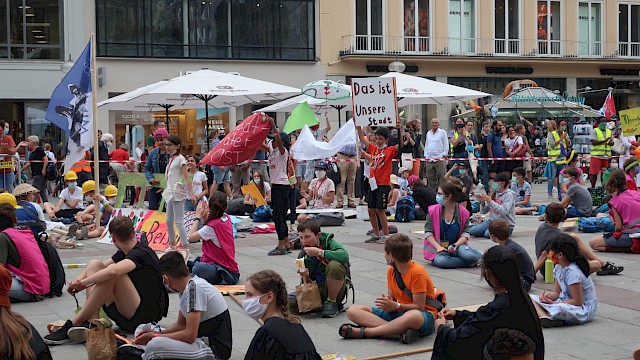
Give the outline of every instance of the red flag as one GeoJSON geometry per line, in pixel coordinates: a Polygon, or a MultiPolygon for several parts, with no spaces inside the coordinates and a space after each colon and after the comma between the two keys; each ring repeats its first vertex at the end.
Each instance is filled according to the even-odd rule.
{"type": "Polygon", "coordinates": [[[612,95],[612,91],[609,91],[609,92],[602,107],[599,111],[599,113],[607,118],[607,120],[610,120],[612,116],[617,116],[616,113],[615,103],[613,98],[612,95]]]}
{"type": "Polygon", "coordinates": [[[258,112],[248,117],[228,134],[202,159],[201,163],[209,165],[220,166],[231,166],[253,158],[256,152],[263,143],[266,137],[272,129],[272,121],[263,113],[258,112]]]}

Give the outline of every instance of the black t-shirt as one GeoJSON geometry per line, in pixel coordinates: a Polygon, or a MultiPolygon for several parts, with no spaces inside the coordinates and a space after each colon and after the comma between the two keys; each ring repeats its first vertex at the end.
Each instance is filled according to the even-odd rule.
{"type": "Polygon", "coordinates": [[[505,242],[505,246],[511,250],[515,254],[516,258],[520,272],[521,278],[528,282],[532,284],[535,280],[534,266],[532,261],[525,249],[519,244],[510,239],[505,242]]]}
{"type": "Polygon", "coordinates": [[[429,187],[418,185],[420,186],[414,186],[412,195],[415,201],[426,214],[427,212],[427,208],[432,205],[436,204],[436,194],[434,190],[429,187]]]}
{"type": "Polygon", "coordinates": [[[15,245],[9,236],[5,233],[0,233],[0,262],[13,266],[17,268],[21,265],[21,260],[19,254],[15,245]]]}
{"type": "MultiPolygon", "coordinates": [[[[135,263],[136,268],[127,274],[131,280],[140,296],[141,304],[146,304],[150,309],[159,305],[168,304],[168,295],[164,286],[158,264],[158,258],[154,251],[140,243],[136,243],[132,250],[126,254],[120,250],[112,256],[112,260],[116,263],[126,259],[135,263]]],[[[165,313],[167,309],[158,309],[165,313]]]]}
{"type": "Polygon", "coordinates": [[[43,166],[44,166],[43,160],[46,156],[45,152],[44,151],[41,147],[37,147],[35,150],[30,153],[28,160],[36,160],[32,162],[31,161],[31,166],[32,176],[35,176],[42,175],[43,166]]]}
{"type": "Polygon", "coordinates": [[[159,171],[162,173],[164,173],[168,164],[169,157],[168,153],[164,152],[166,153],[159,153],[159,171]]]}
{"type": "Polygon", "coordinates": [[[311,360],[320,360],[321,358],[317,352],[311,339],[301,324],[295,324],[278,317],[272,317],[267,319],[262,327],[258,329],[245,355],[245,360],[267,360],[280,359],[311,360]]]}
{"type": "Polygon", "coordinates": [[[488,135],[481,134],[480,137],[480,144],[482,144],[482,147],[480,153],[480,157],[483,158],[488,158],[489,156],[488,157],[487,141],[488,135]]]}

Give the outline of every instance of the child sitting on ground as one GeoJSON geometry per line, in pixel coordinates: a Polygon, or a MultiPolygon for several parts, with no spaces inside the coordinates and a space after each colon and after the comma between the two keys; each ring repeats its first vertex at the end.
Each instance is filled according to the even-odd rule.
{"type": "Polygon", "coordinates": [[[409,173],[408,169],[405,167],[400,167],[398,171],[398,182],[400,186],[401,196],[411,195],[411,190],[408,185],[408,181],[409,173]]]}
{"type": "Polygon", "coordinates": [[[536,279],[532,260],[522,246],[509,238],[509,230],[508,223],[501,218],[490,223],[488,230],[492,241],[511,250],[514,254],[517,262],[523,289],[527,292],[529,292],[533,283],[536,279]]]}
{"type": "Polygon", "coordinates": [[[565,324],[576,325],[594,320],[597,307],[597,301],[595,287],[589,276],[589,263],[579,250],[576,242],[569,234],[560,234],[551,241],[550,248],[553,252],[553,256],[558,262],[554,269],[554,291],[549,293],[543,292],[540,296],[530,295],[540,319],[541,327],[547,327],[561,326],[565,324]]]}
{"type": "Polygon", "coordinates": [[[400,335],[402,342],[407,344],[418,340],[420,336],[426,336],[434,332],[434,320],[437,313],[443,306],[435,298],[435,289],[432,280],[424,267],[412,260],[413,243],[410,238],[403,234],[396,234],[389,237],[385,243],[385,260],[390,265],[387,271],[388,294],[375,299],[375,307],[360,305],[352,305],[347,311],[347,317],[356,324],[344,324],[339,327],[339,334],[344,338],[370,338],[400,335]]]}
{"type": "Polygon", "coordinates": [[[399,183],[399,178],[394,174],[390,175],[391,190],[388,196],[388,200],[387,211],[390,215],[395,215],[396,211],[396,204],[398,200],[401,196],[401,186],[399,183]]]}
{"type": "Polygon", "coordinates": [[[80,224],[86,224],[86,226],[79,230],[80,234],[75,237],[78,239],[99,237],[104,231],[105,227],[108,223],[115,206],[118,190],[114,185],[108,185],[105,189],[103,197],[96,189],[95,181],[89,180],[82,184],[82,191],[85,196],[85,199],[89,205],[82,211],[75,215],[76,221],[80,224]],[[101,216],[99,226],[96,227],[94,220],[95,216],[94,200],[97,200],[101,204],[100,209],[101,216]],[[85,228],[89,229],[87,234],[85,228]]]}
{"type": "Polygon", "coordinates": [[[539,207],[531,205],[531,196],[532,188],[531,184],[524,180],[526,173],[524,168],[518,167],[513,170],[512,174],[511,189],[514,192],[516,197],[515,201],[515,215],[522,215],[524,214],[529,215],[533,212],[537,212],[539,207]]]}

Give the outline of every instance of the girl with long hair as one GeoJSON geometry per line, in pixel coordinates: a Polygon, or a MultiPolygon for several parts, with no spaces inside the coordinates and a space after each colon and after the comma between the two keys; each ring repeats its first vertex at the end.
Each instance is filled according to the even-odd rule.
{"type": "Polygon", "coordinates": [[[437,334],[434,344],[432,359],[483,359],[483,349],[497,329],[512,329],[520,331],[533,340],[536,345],[534,360],[544,359],[544,340],[539,320],[533,303],[522,287],[516,259],[510,250],[502,246],[494,246],[485,252],[482,261],[482,276],[496,293],[494,300],[481,307],[475,312],[463,310],[443,309],[435,322],[435,327],[437,334]],[[446,325],[447,320],[454,320],[454,329],[446,325]]]}
{"type": "Polygon", "coordinates": [[[290,314],[288,308],[288,296],[285,282],[279,274],[271,270],[263,270],[250,276],[245,283],[245,298],[241,303],[248,316],[256,320],[261,320],[265,323],[257,331],[245,355],[245,360],[269,360],[274,359],[297,360],[321,360],[311,339],[301,324],[300,318],[290,314]]]}
{"type": "Polygon", "coordinates": [[[174,225],[178,228],[179,235],[184,249],[188,250],[188,238],[184,224],[184,217],[185,201],[189,199],[194,203],[197,203],[193,190],[187,166],[187,161],[184,156],[180,154],[180,150],[182,143],[180,138],[175,135],[169,135],[165,141],[166,149],[169,155],[169,160],[165,172],[166,182],[166,187],[162,194],[166,204],[166,224],[170,249],[175,249],[177,245],[176,240],[174,225]]]}
{"type": "Polygon", "coordinates": [[[586,257],[581,254],[575,240],[569,235],[564,233],[551,240],[550,249],[553,253],[551,257],[559,262],[554,269],[554,291],[549,293],[543,292],[540,296],[530,295],[533,301],[541,323],[545,327],[561,326],[565,324],[576,325],[592,321],[595,317],[597,306],[596,292],[593,282],[589,276],[589,263],[586,257]]]}

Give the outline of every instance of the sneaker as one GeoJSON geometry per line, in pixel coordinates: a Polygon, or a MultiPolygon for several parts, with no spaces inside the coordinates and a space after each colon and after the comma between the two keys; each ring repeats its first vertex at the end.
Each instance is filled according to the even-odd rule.
{"type": "Polygon", "coordinates": [[[380,238],[380,236],[378,235],[373,234],[369,239],[365,240],[365,243],[376,243],[380,238]]]}
{"type": "Polygon", "coordinates": [[[78,231],[78,225],[76,224],[71,224],[69,227],[69,229],[67,235],[69,237],[75,236],[77,231],[78,231]]]}
{"type": "Polygon", "coordinates": [[[333,302],[327,300],[327,301],[324,302],[321,314],[322,318],[332,318],[337,316],[339,312],[339,307],[337,303],[335,301],[333,302]]]}
{"type": "Polygon", "coordinates": [[[48,345],[61,345],[69,342],[70,340],[68,334],[69,330],[74,327],[71,320],[67,320],[63,326],[57,330],[48,335],[44,337],[44,342],[48,345]]]}
{"type": "Polygon", "coordinates": [[[68,338],[70,343],[75,344],[82,344],[86,342],[87,336],[87,332],[92,326],[87,323],[80,326],[75,326],[70,328],[67,333],[68,338]]]}
{"type": "Polygon", "coordinates": [[[379,239],[375,242],[378,244],[384,244],[385,242],[389,237],[389,235],[381,235],[379,239]]]}
{"type": "Polygon", "coordinates": [[[76,239],[79,240],[83,240],[87,239],[89,231],[89,228],[87,227],[83,227],[80,231],[80,233],[76,235],[76,239]]]}
{"type": "Polygon", "coordinates": [[[131,359],[132,360],[137,360],[141,359],[144,352],[143,348],[141,346],[134,344],[124,344],[119,346],[117,350],[117,359],[127,360],[131,359]]]}
{"type": "Polygon", "coordinates": [[[564,321],[559,319],[553,319],[549,317],[543,316],[545,317],[540,317],[540,321],[541,327],[546,328],[559,327],[564,325],[564,321]]]}
{"type": "Polygon", "coordinates": [[[600,270],[595,273],[600,276],[612,275],[616,275],[623,271],[625,267],[619,266],[615,266],[613,263],[607,262],[601,268],[601,270],[600,270]]]}
{"type": "Polygon", "coordinates": [[[418,340],[420,337],[418,330],[414,329],[407,329],[401,336],[401,342],[405,344],[410,344],[418,340]]]}
{"type": "Polygon", "coordinates": [[[287,249],[285,248],[279,248],[277,247],[272,250],[268,252],[269,257],[270,256],[287,255],[287,249]]]}

